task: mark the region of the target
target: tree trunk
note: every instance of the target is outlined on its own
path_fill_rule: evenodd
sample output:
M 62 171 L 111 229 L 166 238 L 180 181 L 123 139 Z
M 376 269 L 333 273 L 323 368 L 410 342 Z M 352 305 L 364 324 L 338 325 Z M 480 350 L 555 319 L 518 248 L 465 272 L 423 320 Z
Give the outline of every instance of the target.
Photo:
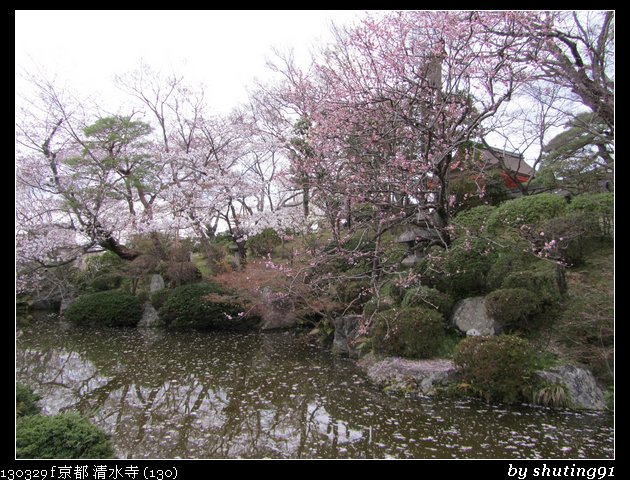
M 136 258 L 141 255 L 141 252 L 136 250 L 131 249 L 120 244 L 116 239 L 109 235 L 106 237 L 99 240 L 98 243 L 100 246 L 113 253 L 120 257 L 121 259 L 130 261 Z

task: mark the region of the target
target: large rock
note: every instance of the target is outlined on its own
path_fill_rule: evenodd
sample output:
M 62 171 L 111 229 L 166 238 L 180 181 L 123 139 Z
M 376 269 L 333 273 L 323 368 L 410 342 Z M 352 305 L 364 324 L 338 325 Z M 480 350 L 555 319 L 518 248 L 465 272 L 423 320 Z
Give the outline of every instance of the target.
M 158 326 L 159 322 L 158 313 L 150 302 L 146 301 L 144 305 L 144 309 L 142 317 L 137 326 L 139 328 L 154 328 Z
M 594 377 L 590 371 L 574 365 L 564 365 L 536 372 L 536 375 L 543 380 L 553 384 L 559 384 L 564 385 L 568 393 L 570 406 L 574 408 L 590 410 L 602 410 L 606 409 L 606 405 L 604 397 L 604 393 L 597 383 Z
M 472 297 L 459 301 L 455 306 L 451 320 L 452 324 L 465 333 L 471 332 L 470 335 L 493 335 L 499 332 L 499 326 L 495 320 L 489 316 L 484 303 L 484 297 Z
M 62 298 L 60 303 L 59 312 L 61 314 L 63 314 L 68 307 L 72 304 L 75 299 L 74 297 L 66 297 Z
M 413 360 L 396 357 L 389 357 L 367 365 L 367 374 L 370 380 L 378 385 L 398 389 L 412 389 L 420 395 L 434 395 L 437 386 L 445 385 L 456 379 L 457 372 L 454 363 L 447 359 Z
M 163 277 L 159 274 L 154 274 L 151 276 L 150 287 L 150 293 L 154 293 L 161 290 L 165 288 L 165 283 Z
M 363 316 L 359 315 L 346 315 L 334 319 L 334 329 L 335 327 L 332 351 L 334 353 L 342 355 L 346 355 L 352 358 L 359 358 L 359 352 L 357 348 L 356 341 L 359 335 L 359 328 L 363 320 Z

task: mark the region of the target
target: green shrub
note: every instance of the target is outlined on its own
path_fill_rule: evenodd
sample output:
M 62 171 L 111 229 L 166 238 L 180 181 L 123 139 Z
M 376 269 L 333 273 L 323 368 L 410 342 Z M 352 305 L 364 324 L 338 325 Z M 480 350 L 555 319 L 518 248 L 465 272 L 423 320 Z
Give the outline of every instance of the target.
M 441 291 L 447 292 L 455 300 L 479 294 L 485 294 L 488 290 L 486 280 L 488 273 L 496 258 L 496 254 L 494 246 L 485 240 L 464 238 L 456 240 L 451 244 L 451 248 L 443 253 L 442 259 L 431 267 L 437 278 L 433 286 Z
M 605 400 L 607 408 L 610 411 L 614 411 L 614 401 L 615 397 L 614 392 L 614 385 L 609 385 L 604 395 Z
M 370 298 L 369 292 L 370 288 L 370 283 L 369 279 L 344 279 L 334 285 L 334 289 L 338 300 L 346 307 L 350 307 L 352 312 L 360 312 L 363 306 Z
M 16 458 L 66 459 L 89 458 L 112 458 L 114 453 L 111 443 L 107 434 L 75 413 L 63 413 L 52 417 L 39 415 L 25 416 L 16 420 Z
M 523 288 L 535 293 L 546 304 L 551 304 L 560 300 L 563 296 L 566 290 L 566 286 L 564 280 L 564 270 L 553 262 L 542 260 L 537 260 L 530 265 L 526 270 L 515 271 L 506 275 L 501 285 L 501 288 Z
M 16 383 L 16 416 L 19 417 L 38 414 L 40 410 L 37 404 L 40 397 L 32 392 L 32 390 L 26 386 L 20 383 Z
M 600 235 L 600 227 L 596 216 L 589 212 L 575 212 L 548 220 L 542 223 L 536 231 L 539 232 L 534 243 L 543 255 L 560 261 L 570 266 L 577 266 L 583 264 L 588 253 L 593 250 L 596 241 Z
M 529 320 L 536 314 L 542 310 L 542 301 L 538 295 L 530 291 L 523 288 L 496 289 L 485 297 L 485 304 L 488 314 L 498 322 L 504 330 L 508 331 L 517 330 L 526 330 L 529 326 Z
M 166 278 L 170 283 L 171 286 L 179 286 L 194 283 L 202 279 L 202 275 L 201 272 L 193 262 L 187 261 L 172 261 L 168 262 L 164 273 Z
M 113 290 L 111 291 L 99 292 L 85 295 L 78 297 L 68 308 L 64 314 L 68 320 L 79 325 L 112 326 L 135 326 L 141 319 L 143 312 L 143 307 L 139 299 L 134 296 L 118 291 Z
M 381 299 L 389 299 L 390 303 L 399 304 L 401 303 L 406 292 L 404 288 L 403 288 L 394 281 L 388 281 L 381 286 L 379 290 L 379 295 Z
M 390 297 L 382 297 L 378 300 L 374 297 L 363 305 L 363 316 L 369 317 L 378 311 L 381 312 L 392 308 L 396 305 Z
M 492 213 L 496 210 L 496 207 L 488 205 L 481 205 L 459 213 L 452 222 L 455 227 L 455 236 L 459 238 L 467 234 L 473 236 L 482 234 Z
M 602 193 L 597 193 L 583 194 L 573 197 L 568 207 L 568 211 L 585 211 L 613 216 L 614 210 L 614 194 L 611 192 L 604 192 Z
M 445 336 L 445 322 L 443 316 L 437 311 L 421 307 L 400 309 L 392 309 L 377 313 L 374 317 L 370 335 L 372 346 L 376 351 L 392 355 L 413 358 L 428 358 L 433 357 Z
M 121 284 L 122 278 L 120 274 L 114 273 L 104 273 L 100 274 L 93 279 L 90 284 L 91 289 L 95 291 L 102 291 L 113 290 L 119 288 Z
M 150 301 L 154 308 L 158 310 L 162 307 L 165 302 L 172 294 L 173 290 L 168 288 L 164 288 L 154 292 L 150 296 Z
M 166 327 L 174 329 L 216 329 L 239 330 L 253 328 L 257 322 L 257 318 L 243 315 L 245 309 L 232 294 L 219 285 L 207 282 L 179 287 L 173 290 L 158 311 L 159 318 Z
M 276 231 L 272 228 L 266 228 L 259 233 L 250 237 L 247 241 L 246 246 L 253 256 L 264 257 L 273 253 L 274 249 L 281 244 L 281 239 Z
M 531 368 L 530 364 L 533 353 L 528 342 L 510 334 L 490 337 L 469 337 L 461 341 L 458 345 L 453 359 L 460 372 L 462 382 L 468 384 L 475 393 L 488 401 L 497 401 L 513 403 L 523 399 L 528 389 L 529 376 Z
M 488 231 L 495 233 L 506 227 L 519 228 L 524 225 L 536 224 L 542 221 L 562 215 L 566 209 L 566 202 L 562 197 L 552 194 L 540 194 L 536 195 L 520 197 L 503 203 L 496 208 L 491 214 L 487 224 Z
M 88 273 L 94 276 L 105 273 L 114 273 L 119 272 L 125 267 L 125 261 L 121 259 L 118 255 L 108 251 L 106 251 L 98 255 L 88 257 L 85 261 L 85 268 Z
M 438 310 L 447 319 L 450 315 L 455 302 L 448 295 L 433 288 L 422 286 L 407 289 L 400 305 L 404 308 L 411 307 L 421 307 Z
M 501 287 L 506 277 L 513 272 L 527 270 L 536 260 L 535 256 L 529 252 L 529 245 L 521 242 L 509 248 L 498 250 L 495 260 L 488 272 L 487 277 L 487 285 L 490 290 L 495 290 Z

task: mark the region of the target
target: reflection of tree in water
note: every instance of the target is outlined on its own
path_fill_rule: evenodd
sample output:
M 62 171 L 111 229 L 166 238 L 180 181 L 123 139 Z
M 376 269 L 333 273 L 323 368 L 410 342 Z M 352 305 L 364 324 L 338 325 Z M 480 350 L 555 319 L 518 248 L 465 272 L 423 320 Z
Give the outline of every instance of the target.
M 504 449 L 514 445 L 513 433 L 521 431 L 524 438 L 538 435 L 540 421 L 552 423 L 548 413 L 529 419 L 484 406 L 482 410 L 449 403 L 420 402 L 398 397 L 390 397 L 369 386 L 351 362 L 335 359 L 321 349 L 298 342 L 292 334 L 234 334 L 168 333 L 150 330 L 60 329 L 58 323 L 36 323 L 17 340 L 17 379 L 32 386 L 43 396 L 48 413 L 75 407 L 112 434 L 117 454 L 122 457 L 151 458 L 195 457 L 199 458 L 276 457 L 318 458 L 405 456 L 458 456 L 461 439 L 480 447 L 481 456 L 487 456 L 491 445 L 498 445 L 495 456 L 514 456 L 517 451 Z M 580 435 L 572 438 L 570 430 L 566 438 L 540 439 L 546 445 L 537 450 L 552 457 L 562 443 L 583 443 L 592 456 L 608 456 L 598 445 L 609 445 L 610 429 L 597 418 L 581 417 L 575 420 Z M 522 440 L 522 456 L 531 456 L 530 440 Z M 590 446 L 583 442 L 597 437 L 597 441 Z
M 56 399 L 57 410 L 73 408 L 87 414 L 113 434 L 118 452 L 122 455 L 164 457 L 189 455 L 203 457 L 312 456 L 308 448 L 327 442 L 336 450 L 341 422 L 333 420 L 325 407 L 329 386 L 335 375 L 333 364 L 323 365 L 318 352 L 311 353 L 308 346 L 298 346 L 291 335 L 177 334 L 150 334 L 149 341 L 140 331 L 72 329 L 62 333 L 54 323 L 40 325 L 18 342 L 18 377 L 32 385 L 48 400 Z

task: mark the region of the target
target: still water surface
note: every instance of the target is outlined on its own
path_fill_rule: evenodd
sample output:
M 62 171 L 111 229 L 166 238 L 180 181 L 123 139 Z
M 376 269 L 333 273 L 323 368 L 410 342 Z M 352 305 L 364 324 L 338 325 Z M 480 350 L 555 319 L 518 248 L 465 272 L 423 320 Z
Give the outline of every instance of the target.
M 33 322 L 17 340 L 16 379 L 32 387 L 44 398 L 39 402 L 47 415 L 74 408 L 111 434 L 118 458 L 613 458 L 613 415 L 562 411 L 557 413 L 543 408 L 491 406 L 475 401 L 444 401 L 390 396 L 371 384 L 351 360 L 336 358 L 316 345 L 309 345 L 292 333 L 169 333 L 155 330 L 75 328 L 53 319 Z

